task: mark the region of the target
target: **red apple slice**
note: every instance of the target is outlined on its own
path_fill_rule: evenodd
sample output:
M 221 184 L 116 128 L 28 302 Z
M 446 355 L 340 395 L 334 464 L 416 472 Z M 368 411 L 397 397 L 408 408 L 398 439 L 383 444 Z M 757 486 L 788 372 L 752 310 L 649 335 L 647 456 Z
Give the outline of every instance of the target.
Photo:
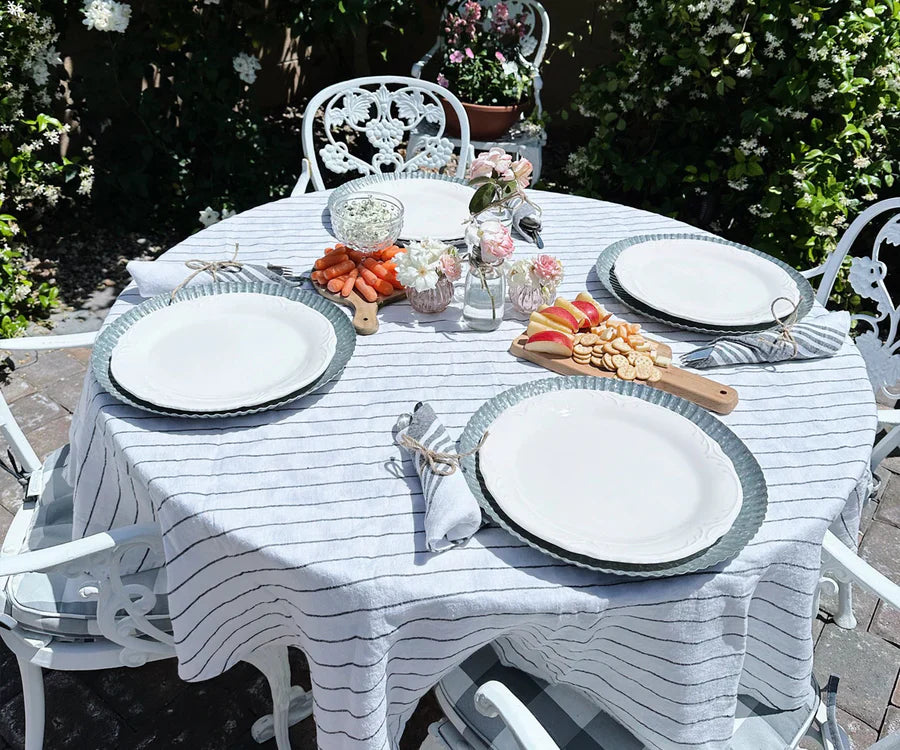
M 556 307 L 560 307 L 567 311 L 576 319 L 578 327 L 581 328 L 588 327 L 588 322 L 584 313 L 577 307 L 567 300 L 560 297 L 555 300 L 554 305 Z
M 563 323 L 559 322 L 555 319 L 550 318 L 540 313 L 536 312 L 531 314 L 529 321 L 529 327 L 533 324 L 539 325 L 548 330 L 556 330 L 566 334 L 572 333 L 572 329 L 569 323 Z
M 600 314 L 596 306 L 591 302 L 580 300 L 575 300 L 572 304 L 582 312 L 587 317 L 588 323 L 581 326 L 584 328 L 599 325 L 600 321 Z
M 580 323 L 576 316 L 566 309 L 558 306 L 551 306 L 543 310 L 538 314 L 557 322 L 568 327 L 570 331 L 574 332 L 579 329 Z M 584 319 L 584 315 L 579 311 L 579 315 Z
M 592 305 L 596 309 L 599 314 L 601 323 L 611 317 L 611 314 L 607 312 L 604 306 L 598 302 L 587 292 L 580 292 L 576 297 L 574 304 L 580 307 L 577 302 L 586 302 Z
M 540 331 L 529 337 L 524 346 L 525 350 L 534 351 L 559 356 L 567 357 L 571 356 L 573 346 L 571 337 L 558 331 L 552 330 L 548 331 Z

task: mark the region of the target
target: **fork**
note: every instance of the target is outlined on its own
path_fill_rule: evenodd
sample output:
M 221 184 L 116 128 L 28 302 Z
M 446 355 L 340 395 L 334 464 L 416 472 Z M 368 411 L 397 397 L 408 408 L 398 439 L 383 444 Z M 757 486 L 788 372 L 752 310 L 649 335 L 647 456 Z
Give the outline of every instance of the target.
M 266 268 L 276 274 L 289 281 L 302 282 L 310 280 L 310 276 L 303 272 L 299 272 L 291 267 L 268 263 Z

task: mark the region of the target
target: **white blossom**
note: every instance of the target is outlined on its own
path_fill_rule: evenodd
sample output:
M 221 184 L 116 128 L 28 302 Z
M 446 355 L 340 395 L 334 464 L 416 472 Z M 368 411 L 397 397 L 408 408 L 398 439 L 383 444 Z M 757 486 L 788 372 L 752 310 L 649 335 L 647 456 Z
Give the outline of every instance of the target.
M 89 29 L 95 29 L 99 31 L 124 33 L 129 24 L 132 10 L 130 6 L 124 3 L 120 3 L 115 0 L 88 0 L 82 8 L 82 13 L 86 16 L 82 23 Z
M 261 69 L 261 63 L 254 57 L 245 53 L 239 53 L 233 60 L 233 66 L 239 77 L 243 81 L 248 84 L 253 84 L 257 77 L 257 71 Z
M 199 221 L 204 227 L 208 227 L 216 223 L 221 219 L 218 211 L 216 211 L 209 206 L 206 207 L 206 208 L 199 212 Z

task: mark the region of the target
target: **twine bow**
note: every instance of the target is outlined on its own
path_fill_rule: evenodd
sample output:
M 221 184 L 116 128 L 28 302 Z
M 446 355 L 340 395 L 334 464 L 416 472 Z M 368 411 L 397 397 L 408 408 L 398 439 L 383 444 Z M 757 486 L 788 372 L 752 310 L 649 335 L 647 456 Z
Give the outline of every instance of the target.
M 777 323 L 779 328 L 779 338 L 790 344 L 793 349 L 791 359 L 797 356 L 799 350 L 798 345 L 791 331 L 792 327 L 797 323 L 797 310 L 799 305 L 794 303 L 789 298 L 783 297 L 778 297 L 771 303 L 771 311 L 774 319 Z M 777 314 L 775 308 L 777 303 L 783 300 L 793 306 L 792 310 L 782 318 Z
M 243 263 L 236 261 L 239 249 L 239 243 L 235 243 L 235 249 L 232 258 L 227 260 L 209 261 L 198 259 L 193 259 L 185 261 L 185 266 L 193 271 L 189 276 L 176 287 L 173 290 L 170 297 L 170 301 L 173 301 L 176 294 L 202 272 L 208 272 L 212 275 L 214 283 L 218 281 L 218 272 L 235 272 L 240 271 L 243 267 Z
M 463 453 L 447 453 L 431 450 L 407 434 L 400 436 L 398 444 L 413 453 L 419 454 L 427 461 L 432 472 L 439 476 L 448 476 L 454 473 L 460 466 L 460 461 L 464 458 L 475 454 L 482 446 L 489 432 L 485 432 L 475 447 L 470 451 Z

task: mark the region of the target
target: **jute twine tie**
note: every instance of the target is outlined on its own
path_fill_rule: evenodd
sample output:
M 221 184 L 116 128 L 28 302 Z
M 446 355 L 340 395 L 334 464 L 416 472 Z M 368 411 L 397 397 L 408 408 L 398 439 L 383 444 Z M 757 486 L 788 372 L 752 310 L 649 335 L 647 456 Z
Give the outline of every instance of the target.
M 398 444 L 413 453 L 420 455 L 427 461 L 432 472 L 440 476 L 448 476 L 452 474 L 460 467 L 460 463 L 463 458 L 473 455 L 481 448 L 489 433 L 485 432 L 475 447 L 470 451 L 463 453 L 448 453 L 436 451 L 428 448 L 407 434 L 400 436 Z
M 193 259 L 185 261 L 185 266 L 193 272 L 173 290 L 170 297 L 170 301 L 173 301 L 177 293 L 201 273 L 206 272 L 211 273 L 214 282 L 218 281 L 218 272 L 235 272 L 240 271 L 243 267 L 243 263 L 236 261 L 239 249 L 239 244 L 235 242 L 235 249 L 232 258 L 227 260 L 209 261 L 198 259 Z
M 799 305 L 788 298 L 784 297 L 778 297 L 771 303 L 771 310 L 774 320 L 778 323 L 780 338 L 790 344 L 793 348 L 793 352 L 790 358 L 796 357 L 799 351 L 798 345 L 792 333 L 791 329 L 797 322 L 797 312 Z M 777 303 L 783 300 L 794 307 L 790 312 L 782 318 L 776 313 L 775 308 Z

